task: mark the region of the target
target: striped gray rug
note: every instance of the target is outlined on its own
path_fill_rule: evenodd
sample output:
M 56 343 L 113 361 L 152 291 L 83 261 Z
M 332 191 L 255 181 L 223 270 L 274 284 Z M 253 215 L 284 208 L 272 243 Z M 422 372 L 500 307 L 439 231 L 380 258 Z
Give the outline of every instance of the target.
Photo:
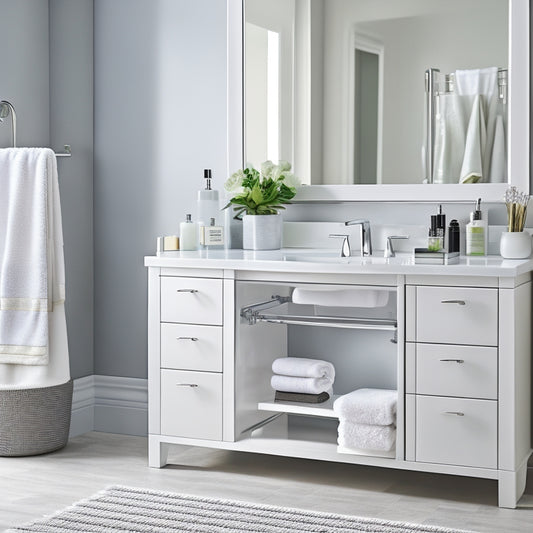
M 286 532 L 325 533 L 415 533 L 460 533 L 460 530 L 308 511 L 242 502 L 201 497 L 122 486 L 113 486 L 56 514 L 10 530 L 6 533 L 23 532 L 62 533 L 69 532 L 158 532 L 162 533 L 181 532 L 223 533 L 244 532 L 282 533 Z

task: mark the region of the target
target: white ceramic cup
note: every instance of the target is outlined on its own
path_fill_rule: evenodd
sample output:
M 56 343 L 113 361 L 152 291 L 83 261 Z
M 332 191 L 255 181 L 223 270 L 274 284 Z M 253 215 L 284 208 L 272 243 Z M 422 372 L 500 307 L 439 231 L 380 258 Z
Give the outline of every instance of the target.
M 500 255 L 506 259 L 524 259 L 530 257 L 532 249 L 532 237 L 528 232 L 522 231 L 520 232 L 504 232 L 501 234 L 500 245 Z

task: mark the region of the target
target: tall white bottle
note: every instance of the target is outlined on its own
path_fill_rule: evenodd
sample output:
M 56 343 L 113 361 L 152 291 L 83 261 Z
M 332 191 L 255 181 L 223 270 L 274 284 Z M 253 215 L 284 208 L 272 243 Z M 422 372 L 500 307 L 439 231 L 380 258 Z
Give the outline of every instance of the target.
M 190 250 L 197 250 L 199 242 L 199 235 L 198 224 L 192 221 L 191 214 L 186 214 L 186 221 L 180 223 L 180 241 L 179 243 L 180 249 L 185 251 Z
M 213 190 L 211 182 L 212 178 L 211 169 L 204 169 L 204 178 L 206 181 L 205 189 L 198 191 L 197 202 L 197 219 L 200 227 L 210 225 L 211 218 L 215 218 L 215 226 L 223 226 L 223 217 L 220 209 L 219 200 L 219 194 L 217 190 Z
M 487 255 L 488 237 L 488 226 L 486 218 L 484 220 L 481 210 L 481 199 L 479 198 L 476 203 L 475 209 L 470 216 L 470 222 L 466 227 L 466 255 L 473 256 L 482 256 Z

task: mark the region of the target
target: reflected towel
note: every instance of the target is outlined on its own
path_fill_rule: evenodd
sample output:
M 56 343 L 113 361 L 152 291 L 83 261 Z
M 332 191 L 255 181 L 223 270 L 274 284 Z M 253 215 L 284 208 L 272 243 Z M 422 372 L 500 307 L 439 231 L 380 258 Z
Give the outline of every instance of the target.
M 273 375 L 271 379 L 271 386 L 274 390 L 286 392 L 290 392 L 310 394 L 319 394 L 323 392 L 326 392 L 332 387 L 333 381 L 327 378 L 310 378 Z
M 47 364 L 49 355 L 48 344 L 49 312 L 53 310 L 53 304 L 64 302 L 64 266 L 62 233 L 56 158 L 52 150 L 45 148 L 12 148 L 0 150 L 0 245 L 0 363 L 35 365 Z
M 458 183 L 463 158 L 468 120 L 466 110 L 465 98 L 455 94 L 443 94 L 438 97 L 438 112 L 435 117 L 435 132 L 434 155 L 433 183 Z
M 396 429 L 395 425 L 381 426 L 361 424 L 357 424 L 346 421 L 340 421 L 338 428 L 338 444 L 343 447 L 367 450 L 390 451 L 395 446 L 396 438 Z
M 491 156 L 490 173 L 490 183 L 507 183 L 507 166 L 505 133 L 504 129 L 503 118 L 501 115 L 497 115 L 494 139 Z
M 485 117 L 483 109 L 481 95 L 476 95 L 474 99 L 466 136 L 465 146 L 462 166 L 460 173 L 460 183 L 474 183 L 482 181 L 485 176 L 484 169 L 489 167 L 483 163 L 486 150 L 487 133 L 486 130 Z
M 475 96 L 480 96 L 480 105 L 483 113 L 486 135 L 486 142 L 483 148 L 482 159 L 482 182 L 489 182 L 489 171 L 491 160 L 491 148 L 493 147 L 494 141 L 497 117 L 499 113 L 498 84 L 498 67 L 488 67 L 488 68 L 464 70 L 457 70 L 455 73 L 455 79 L 456 93 L 467 98 L 472 98 Z M 464 173 L 460 177 L 466 177 Z
M 287 376 L 313 378 L 327 378 L 333 382 L 335 377 L 335 368 L 330 362 L 306 358 L 288 357 L 276 359 L 272 365 L 272 371 L 276 374 Z
M 334 413 L 338 416 L 340 421 L 347 421 L 354 423 L 372 425 L 387 426 L 395 423 L 396 419 L 397 399 L 398 394 L 396 390 L 362 388 L 337 398 L 333 406 Z
M 457 70 L 455 72 L 455 89 L 457 94 L 462 95 L 485 95 L 488 102 L 497 92 L 497 87 L 498 67 L 486 67 L 488 68 Z

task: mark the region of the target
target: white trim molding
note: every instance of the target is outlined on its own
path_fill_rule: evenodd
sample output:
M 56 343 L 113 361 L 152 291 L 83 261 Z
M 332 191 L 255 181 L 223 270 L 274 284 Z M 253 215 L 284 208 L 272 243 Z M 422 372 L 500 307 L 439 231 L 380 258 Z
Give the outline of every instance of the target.
M 70 437 L 93 431 L 146 436 L 147 430 L 148 396 L 147 379 L 97 375 L 92 375 L 74 380 Z

